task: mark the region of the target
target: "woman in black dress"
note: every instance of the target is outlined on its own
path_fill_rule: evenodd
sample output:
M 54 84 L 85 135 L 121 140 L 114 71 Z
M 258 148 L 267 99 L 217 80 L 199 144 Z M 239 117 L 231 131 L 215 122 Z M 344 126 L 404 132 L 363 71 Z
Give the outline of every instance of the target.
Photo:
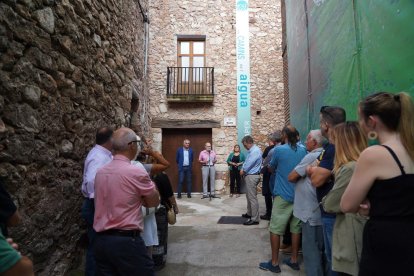
M 341 201 L 341 208 L 343 212 L 358 212 L 364 215 L 369 215 L 369 219 L 365 226 L 363 236 L 363 244 L 359 275 L 414 275 L 413 255 L 412 251 L 414 247 L 414 128 L 413 120 L 414 116 L 414 105 L 410 96 L 405 93 L 394 94 L 381 92 L 370 96 L 361 101 L 359 108 L 360 123 L 371 141 L 378 139 L 379 145 L 372 146 L 363 151 L 358 160 L 350 183 L 343 195 Z
M 245 160 L 244 154 L 240 152 L 240 147 L 239 145 L 235 145 L 232 154 L 231 152 L 229 156 L 228 155 L 227 162 L 229 166 L 230 176 L 230 197 L 232 197 L 234 193 L 235 195 L 236 193 L 236 197 L 240 197 L 240 184 L 241 186 L 240 170 L 242 165 Z

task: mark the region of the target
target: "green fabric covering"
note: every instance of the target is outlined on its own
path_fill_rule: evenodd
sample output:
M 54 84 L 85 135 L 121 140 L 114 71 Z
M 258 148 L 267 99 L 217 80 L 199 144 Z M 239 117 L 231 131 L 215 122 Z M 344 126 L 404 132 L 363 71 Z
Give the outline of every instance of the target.
M 322 105 L 337 105 L 346 108 L 347 120 L 357 120 L 357 103 L 367 95 L 380 91 L 395 92 L 405 91 L 414 97 L 414 52 L 411 47 L 414 43 L 414 26 L 410 17 L 414 12 L 414 2 L 409 0 L 397 0 L 381 1 L 369 0 L 319 1 L 303 0 L 301 1 L 285 1 L 286 5 L 289 80 L 289 92 L 291 123 L 304 135 L 311 129 L 319 128 L 319 110 Z

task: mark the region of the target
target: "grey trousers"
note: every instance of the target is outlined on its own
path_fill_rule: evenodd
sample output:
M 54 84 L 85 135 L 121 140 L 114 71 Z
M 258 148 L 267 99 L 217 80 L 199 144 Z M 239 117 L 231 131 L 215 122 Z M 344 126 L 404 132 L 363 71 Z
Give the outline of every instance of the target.
M 251 220 L 259 222 L 259 206 L 257 196 L 257 186 L 259 183 L 260 179 L 260 175 L 247 175 L 242 179 L 245 183 L 246 190 L 247 206 L 247 214 L 251 216 Z
M 215 167 L 213 166 L 202 166 L 202 170 L 203 190 L 203 195 L 206 196 L 208 195 L 208 180 L 210 177 L 210 191 L 211 195 L 215 195 Z

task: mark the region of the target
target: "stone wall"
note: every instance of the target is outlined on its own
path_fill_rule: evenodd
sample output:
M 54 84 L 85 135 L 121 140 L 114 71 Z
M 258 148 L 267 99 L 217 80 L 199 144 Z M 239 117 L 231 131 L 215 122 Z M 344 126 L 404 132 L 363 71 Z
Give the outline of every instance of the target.
M 185 1 L 175 0 L 150 0 L 150 43 L 151 47 L 149 59 L 149 86 L 151 97 L 151 113 L 152 119 L 173 119 L 216 120 L 221 122 L 221 128 L 213 128 L 213 143 L 218 156 L 216 188 L 221 189 L 224 184 L 223 178 L 228 169 L 225 163 L 227 156 L 237 141 L 237 132 L 236 127 L 223 127 L 223 117 L 236 117 L 236 36 L 235 1 L 219 0 L 214 1 L 194 0 Z M 264 149 L 267 134 L 283 127 L 285 120 L 284 116 L 282 44 L 282 30 L 281 7 L 281 1 L 249 0 L 250 26 L 251 95 L 252 132 L 253 136 Z M 214 68 L 215 76 L 215 97 L 213 104 L 168 104 L 166 97 L 167 66 L 177 66 L 177 35 L 206 35 L 206 66 Z M 154 129 L 155 136 L 154 140 L 160 147 L 161 141 L 160 129 Z
M 80 216 L 81 196 L 80 191 L 84 158 L 93 144 L 96 128 L 105 125 L 116 127 L 133 123 L 135 129 L 148 135 L 149 130 L 149 97 L 147 93 L 144 72 L 144 22 L 136 0 L 5 0 L 0 2 L 0 177 L 15 200 L 23 216 L 23 225 L 11 230 L 11 234 L 21 246 L 22 252 L 32 258 L 38 275 L 63 275 L 82 255 L 77 245 L 83 226 Z M 147 0 L 140 0 L 145 9 L 147 5 Z

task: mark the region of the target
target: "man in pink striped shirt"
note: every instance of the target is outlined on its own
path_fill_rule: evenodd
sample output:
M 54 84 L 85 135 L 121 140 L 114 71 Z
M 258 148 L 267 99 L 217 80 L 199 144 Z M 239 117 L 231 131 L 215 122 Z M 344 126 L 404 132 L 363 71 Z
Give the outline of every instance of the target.
M 112 142 L 114 154 L 113 161 L 98 170 L 95 180 L 95 205 L 94 228 L 97 233 L 94 249 L 95 252 L 97 275 L 153 275 L 153 262 L 147 254 L 145 245 L 139 233 L 143 231 L 143 218 L 140 206 L 155 207 L 159 205 L 159 194 L 146 171 L 142 168 L 133 165 L 129 162 L 135 159 L 140 149 L 140 142 L 134 132 L 127 128 L 122 128 L 114 132 Z
M 205 144 L 205 150 L 201 151 L 199 157 L 199 162 L 201 163 L 202 167 L 203 190 L 203 194 L 202 199 L 207 198 L 208 196 L 208 181 L 210 178 L 210 195 L 211 197 L 215 197 L 215 169 L 214 165 L 217 161 L 216 157 L 216 153 L 212 150 L 211 144 L 208 142 L 206 143 Z

